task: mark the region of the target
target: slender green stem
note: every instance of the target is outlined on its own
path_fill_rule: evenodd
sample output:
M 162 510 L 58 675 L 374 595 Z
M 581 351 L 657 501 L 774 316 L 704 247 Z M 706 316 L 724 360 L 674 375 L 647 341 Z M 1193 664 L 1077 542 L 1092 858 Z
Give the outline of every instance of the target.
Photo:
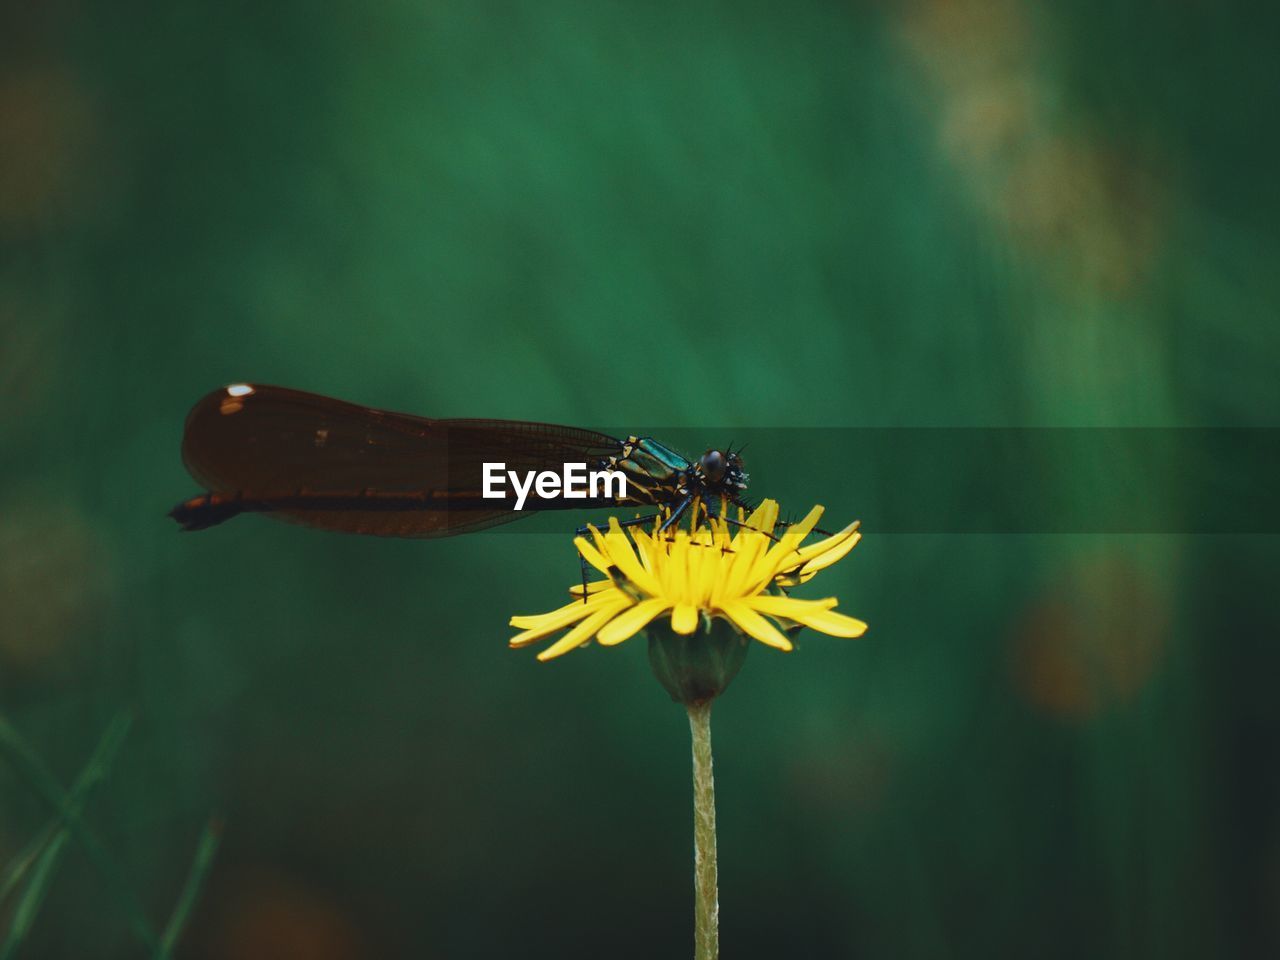
M 694 804 L 695 874 L 695 960 L 717 960 L 719 953 L 718 926 L 718 885 L 714 785 L 710 722 L 711 701 L 688 706 L 692 745 Z

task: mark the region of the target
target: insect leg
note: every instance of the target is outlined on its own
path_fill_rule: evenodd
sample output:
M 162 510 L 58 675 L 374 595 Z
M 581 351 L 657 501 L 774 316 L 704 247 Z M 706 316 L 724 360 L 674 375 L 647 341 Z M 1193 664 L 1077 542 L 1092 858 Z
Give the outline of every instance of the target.
M 679 520 L 682 515 L 694 498 L 694 494 L 688 494 L 681 502 L 671 513 L 658 530 L 659 535 L 663 534 Z
M 739 498 L 735 498 L 730 501 L 735 505 L 741 507 L 749 513 L 755 508 L 749 503 Z M 832 536 L 832 533 L 821 528 L 814 527 L 813 532 L 823 536 Z M 789 527 L 794 525 L 794 521 L 779 519 L 776 524 L 783 527 Z
M 741 521 L 725 516 L 719 518 L 724 522 L 735 527 L 752 530 L 758 533 L 762 533 L 773 542 L 781 542 L 772 533 L 768 533 Z
M 812 532 L 824 536 L 833 536 L 834 534 L 828 531 L 818 527 L 812 528 Z M 796 521 L 784 520 L 778 520 L 777 524 L 784 527 L 789 527 L 795 525 Z

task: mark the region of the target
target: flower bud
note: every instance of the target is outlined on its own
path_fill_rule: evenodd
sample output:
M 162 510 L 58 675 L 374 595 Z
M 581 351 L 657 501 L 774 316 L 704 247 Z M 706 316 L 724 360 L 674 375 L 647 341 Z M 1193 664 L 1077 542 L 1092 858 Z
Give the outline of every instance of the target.
M 689 706 L 708 702 L 724 691 L 737 674 L 745 660 L 749 641 L 722 617 L 708 618 L 704 616 L 699 630 L 688 636 L 673 632 L 668 618 L 660 618 L 647 626 L 649 661 L 655 676 L 674 700 Z

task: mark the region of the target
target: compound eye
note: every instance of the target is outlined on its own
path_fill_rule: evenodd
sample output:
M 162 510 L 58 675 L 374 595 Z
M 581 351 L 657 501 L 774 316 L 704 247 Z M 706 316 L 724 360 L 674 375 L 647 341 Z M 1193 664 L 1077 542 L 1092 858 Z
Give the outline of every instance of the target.
M 719 451 L 711 450 L 704 455 L 702 465 L 704 474 L 709 481 L 716 482 L 720 481 L 723 477 L 726 467 L 725 459 Z

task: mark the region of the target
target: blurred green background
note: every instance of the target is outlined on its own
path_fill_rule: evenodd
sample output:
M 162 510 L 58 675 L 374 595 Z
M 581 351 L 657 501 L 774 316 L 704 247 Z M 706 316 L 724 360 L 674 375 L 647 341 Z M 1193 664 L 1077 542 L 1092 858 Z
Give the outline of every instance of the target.
M 691 827 L 687 721 L 649 675 L 643 643 L 583 651 L 548 665 L 506 648 L 508 616 L 557 606 L 578 568 L 563 534 L 409 542 L 326 535 L 253 518 L 181 537 L 163 513 L 195 489 L 177 455 L 184 413 L 206 390 L 237 380 L 278 383 L 431 416 L 498 416 L 592 425 L 753 426 L 1275 426 L 1279 296 L 1275 5 L 1135 2 L 637 3 L 5 3 L 0 46 L 0 712 L 67 786 L 120 709 L 134 724 L 83 815 L 116 863 L 110 882 L 70 843 L 18 956 L 143 956 L 114 892 L 131 889 L 156 928 L 171 912 L 209 814 L 225 818 L 224 838 L 177 955 L 192 958 L 684 956 L 691 952 Z M 1274 537 L 877 535 L 873 507 L 841 499 L 841 478 L 866 467 L 854 449 L 804 489 L 845 518 L 861 515 L 867 538 L 824 582 L 872 631 L 858 642 L 808 636 L 790 657 L 759 647 L 715 711 L 724 951 L 727 957 L 1245 957 L 1280 951 L 1276 549 Z M 0 862 L 23 851 L 51 814 L 15 766 L 0 764 Z M 757 495 L 785 487 L 788 460 L 747 458 Z M 1152 497 L 1189 496 L 1175 474 Z

